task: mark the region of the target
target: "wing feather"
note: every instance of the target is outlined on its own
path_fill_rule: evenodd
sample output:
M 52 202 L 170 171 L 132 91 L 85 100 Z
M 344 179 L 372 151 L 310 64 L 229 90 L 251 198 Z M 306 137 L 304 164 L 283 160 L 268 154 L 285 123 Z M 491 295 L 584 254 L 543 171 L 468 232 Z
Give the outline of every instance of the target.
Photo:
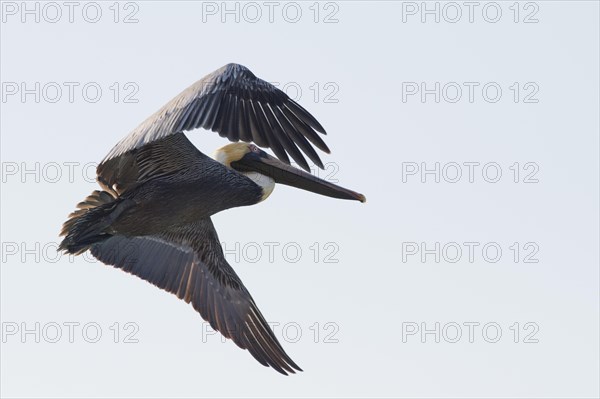
M 321 168 L 322 163 L 308 142 L 326 152 L 330 151 L 317 133 L 325 134 L 325 129 L 309 112 L 273 85 L 257 77 L 247 68 L 238 64 L 228 64 L 203 78 L 186 89 L 143 122 L 113 148 L 105 158 L 104 162 L 172 134 L 199 128 L 215 131 L 221 136 L 233 141 L 253 142 L 260 147 L 271 148 L 278 158 L 289 164 L 288 154 L 303 168 L 309 170 L 308 164 L 302 155 L 302 151 Z M 281 115 L 286 115 L 287 121 L 281 120 Z M 303 136 L 308 140 L 301 140 L 298 136 Z
M 250 119 L 252 130 L 252 134 L 253 142 L 260 146 L 265 148 L 269 147 L 265 132 L 266 132 L 266 128 L 262 126 L 262 120 L 259 116 L 259 112 L 262 112 L 258 105 L 258 103 L 250 100 L 250 104 L 251 110 L 250 114 L 251 118 Z
M 310 170 L 310 168 L 304 157 L 302 155 L 298 148 L 290 138 L 278 120 L 272 108 L 267 104 L 266 109 L 266 115 L 271 126 L 276 136 L 280 141 L 285 150 L 302 168 L 306 170 Z
M 329 149 L 323 140 L 302 120 L 288 107 L 283 107 L 282 110 L 284 114 L 297 130 L 309 140 L 311 141 L 311 143 L 321 150 L 327 153 L 331 153 Z
M 173 227 L 167 232 L 149 236 L 137 236 L 115 235 L 91 246 L 91 254 L 101 261 L 135 275 L 191 303 L 193 307 L 213 328 L 232 340 L 240 347 L 249 351 L 255 359 L 265 366 L 269 366 L 283 374 L 293 373 L 301 370 L 285 352 L 262 315 L 253 299 L 233 269 L 226 261 L 211 219 L 207 218 L 183 226 Z
M 314 149 L 307 140 L 304 135 L 298 132 L 295 126 L 292 125 L 281 109 L 277 108 L 274 111 L 278 121 L 282 126 L 284 131 L 288 132 L 291 138 L 298 147 L 319 167 L 323 169 L 324 166 L 320 158 Z

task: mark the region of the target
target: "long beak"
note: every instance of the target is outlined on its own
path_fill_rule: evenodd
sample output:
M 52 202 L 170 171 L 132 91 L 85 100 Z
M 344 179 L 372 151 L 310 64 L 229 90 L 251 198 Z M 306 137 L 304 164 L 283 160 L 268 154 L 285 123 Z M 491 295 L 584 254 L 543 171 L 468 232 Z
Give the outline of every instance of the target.
M 231 167 L 241 172 L 256 172 L 273 178 L 276 183 L 292 186 L 319 194 L 335 198 L 351 200 L 357 200 L 364 203 L 367 199 L 364 195 L 328 182 L 284 163 L 276 158 L 271 156 L 262 151 L 258 153 L 254 152 L 247 153 L 242 159 L 231 163 Z

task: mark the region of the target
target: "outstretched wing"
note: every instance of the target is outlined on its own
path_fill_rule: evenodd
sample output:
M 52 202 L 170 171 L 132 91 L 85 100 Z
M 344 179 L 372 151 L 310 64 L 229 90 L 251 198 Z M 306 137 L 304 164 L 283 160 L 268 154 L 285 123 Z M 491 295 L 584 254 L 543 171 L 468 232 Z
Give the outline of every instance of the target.
M 265 320 L 251 296 L 233 269 L 226 261 L 214 227 L 209 217 L 194 223 L 176 227 L 159 235 L 145 236 L 135 236 L 115 235 L 102 242 L 92 245 L 91 254 L 104 263 L 109 264 L 135 275 L 175 295 L 191 304 L 212 327 L 234 341 L 240 347 L 247 350 L 263 365 L 272 367 L 282 374 L 293 373 L 297 370 L 302 371 L 285 352 Z
M 228 64 L 203 78 L 185 90 L 148 118 L 112 149 L 106 157 L 105 161 L 142 146 L 170 134 L 202 128 L 217 132 L 231 141 L 253 142 L 260 147 L 271 148 L 277 157 L 283 161 L 289 163 L 288 153 L 303 169 L 310 169 L 299 148 L 316 164 L 323 169 L 323 165 L 312 144 L 328 154 L 328 148 L 317 132 L 325 134 L 324 128 L 310 113 L 280 90 L 271 84 L 257 77 L 246 67 L 236 64 Z

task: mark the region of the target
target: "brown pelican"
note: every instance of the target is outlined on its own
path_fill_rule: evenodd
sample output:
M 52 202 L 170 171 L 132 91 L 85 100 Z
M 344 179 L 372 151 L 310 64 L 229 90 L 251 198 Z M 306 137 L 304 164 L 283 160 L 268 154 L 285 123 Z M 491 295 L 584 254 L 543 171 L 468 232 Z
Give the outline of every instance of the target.
M 79 254 L 87 250 L 100 261 L 135 275 L 177 296 L 192 305 L 211 326 L 249 352 L 262 364 L 285 374 L 301 370 L 284 351 L 246 288 L 226 260 L 210 216 L 225 209 L 256 204 L 266 199 L 277 183 L 293 186 L 334 198 L 366 201 L 363 195 L 330 183 L 289 165 L 288 153 L 303 169 L 310 169 L 299 148 L 319 167 L 324 167 L 312 145 L 329 154 L 329 149 L 316 132 L 326 133 L 320 123 L 302 107 L 274 86 L 258 78 L 245 66 L 228 64 L 203 78 L 182 92 L 136 128 L 113 148 L 97 168 L 97 180 L 102 189 L 94 192 L 79 204 L 62 227 L 60 249 L 72 254 Z M 234 142 L 217 150 L 213 159 L 200 152 L 182 132 L 198 128 L 212 130 Z M 271 148 L 277 157 L 270 156 L 256 146 Z

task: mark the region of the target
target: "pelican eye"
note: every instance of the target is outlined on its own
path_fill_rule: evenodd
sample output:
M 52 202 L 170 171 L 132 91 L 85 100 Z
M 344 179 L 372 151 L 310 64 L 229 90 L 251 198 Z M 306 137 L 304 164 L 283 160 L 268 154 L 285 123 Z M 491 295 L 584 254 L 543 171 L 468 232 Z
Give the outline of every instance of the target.
M 254 145 L 252 143 L 249 147 L 252 152 L 259 153 L 260 151 L 260 149 Z

